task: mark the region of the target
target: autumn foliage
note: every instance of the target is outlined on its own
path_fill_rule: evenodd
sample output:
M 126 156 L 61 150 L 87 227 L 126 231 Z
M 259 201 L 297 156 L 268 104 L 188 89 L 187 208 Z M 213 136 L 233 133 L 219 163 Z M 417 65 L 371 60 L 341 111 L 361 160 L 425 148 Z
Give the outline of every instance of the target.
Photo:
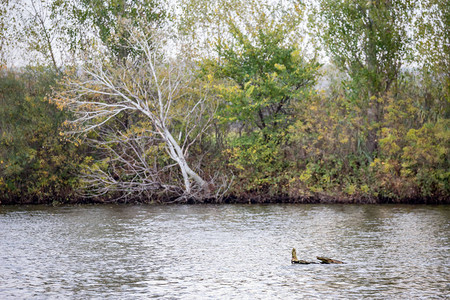
M 117 1 L 89 10 L 89 1 L 80 1 L 79 9 L 72 16 L 61 1 L 53 1 L 53 14 L 65 14 L 78 26 L 69 36 L 67 27 L 54 30 L 69 40 L 74 58 L 70 63 L 47 59 L 38 66 L 32 63 L 21 69 L 2 68 L 0 79 L 0 202 L 5 203 L 39 203 L 92 201 L 175 202 L 326 202 L 349 203 L 450 203 L 450 158 L 449 35 L 442 23 L 448 22 L 449 9 L 438 0 L 419 0 L 422 9 L 418 11 L 413 1 L 352 1 L 322 0 L 300 5 L 297 1 L 277 2 L 226 0 L 217 1 L 183 0 L 174 11 L 160 1 L 136 2 Z M 148 59 L 154 57 L 155 35 L 142 35 L 147 47 L 145 51 L 133 44 L 133 32 L 142 32 L 143 20 L 158 30 L 158 41 L 167 39 L 168 58 L 153 66 Z M 88 47 L 79 38 L 86 25 L 101 26 Z M 97 73 L 81 73 L 89 64 L 95 63 Z M 142 106 L 137 109 L 123 106 L 130 99 Z M 174 68 L 188 70 L 175 76 L 165 74 Z M 179 153 L 175 156 L 169 149 L 179 144 Z M 108 22 L 101 22 L 101 12 L 108 16 Z M 46 51 L 51 43 L 34 51 Z M 124 25 L 134 28 L 126 32 Z M 172 85 L 177 79 L 181 87 Z M 90 126 L 96 130 L 82 130 Z M 84 61 L 75 59 L 80 54 Z

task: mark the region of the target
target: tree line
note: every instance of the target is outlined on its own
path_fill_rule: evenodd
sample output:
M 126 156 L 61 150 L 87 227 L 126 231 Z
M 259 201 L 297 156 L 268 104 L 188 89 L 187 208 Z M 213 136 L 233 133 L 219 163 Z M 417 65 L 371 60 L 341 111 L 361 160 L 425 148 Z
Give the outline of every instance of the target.
M 315 1 L 201 0 L 166 1 L 162 0 L 31 0 L 27 1 L 3 1 L 0 10 L 0 200 L 5 203 L 134 202 L 197 203 L 249 202 L 448 203 L 450 192 L 449 146 L 450 142 L 449 6 L 442 0 L 381 0 L 371 1 L 319 0 Z

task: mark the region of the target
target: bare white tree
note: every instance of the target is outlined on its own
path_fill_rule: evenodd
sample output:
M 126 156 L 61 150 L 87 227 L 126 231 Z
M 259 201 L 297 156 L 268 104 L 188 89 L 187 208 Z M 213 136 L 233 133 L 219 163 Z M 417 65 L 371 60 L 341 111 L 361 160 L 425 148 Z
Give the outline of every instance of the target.
M 145 26 L 128 26 L 128 46 L 133 54 L 118 61 L 101 54 L 86 62 L 75 76 L 68 76 L 52 97 L 52 101 L 74 113 L 75 118 L 67 122 L 73 127 L 69 133 L 85 133 L 100 129 L 123 112 L 135 112 L 146 118 L 149 122 L 148 136 L 158 136 L 164 144 L 166 152 L 179 168 L 184 182 L 184 195 L 192 196 L 199 191 L 207 189 L 208 183 L 188 164 L 187 159 L 189 149 L 209 126 L 213 113 L 205 113 L 211 106 L 209 102 L 207 89 L 195 81 L 195 66 L 189 62 L 188 55 L 181 59 L 174 57 L 168 43 L 169 39 L 166 32 L 160 29 L 152 29 Z M 135 175 L 133 180 L 126 182 L 118 182 L 103 171 L 97 172 L 98 176 L 88 179 L 91 185 L 115 186 L 125 190 L 153 188 L 173 189 L 173 186 L 165 185 L 153 177 L 160 171 L 150 172 L 151 168 L 147 164 L 146 159 L 143 155 L 145 149 L 139 149 L 144 144 L 135 141 L 130 142 L 127 136 L 118 131 L 114 139 L 109 139 L 108 143 L 127 144 L 126 150 L 121 153 L 114 153 L 114 159 L 121 160 L 124 165 L 128 165 L 127 171 Z M 134 152 L 134 161 L 140 161 L 139 166 L 130 163 L 128 150 Z

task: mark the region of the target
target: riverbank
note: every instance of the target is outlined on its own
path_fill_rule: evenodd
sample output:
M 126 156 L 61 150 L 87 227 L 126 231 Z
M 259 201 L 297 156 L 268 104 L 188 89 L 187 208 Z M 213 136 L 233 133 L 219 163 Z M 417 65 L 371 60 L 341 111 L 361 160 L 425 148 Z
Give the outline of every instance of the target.
M 102 198 L 89 198 L 75 197 L 62 199 L 52 198 L 45 199 L 39 198 L 29 199 L 31 198 L 13 199 L 0 199 L 0 205 L 51 205 L 56 206 L 66 204 L 76 205 L 79 204 L 109 204 L 113 203 L 122 204 L 164 204 L 168 205 L 179 204 L 189 204 L 193 205 L 200 204 L 213 204 L 217 205 L 224 204 L 350 204 L 407 204 L 414 205 L 418 204 L 427 205 L 450 205 L 450 197 L 431 198 L 433 197 L 397 198 L 396 199 L 390 198 L 358 197 L 335 196 L 324 194 L 318 194 L 307 196 L 298 196 L 294 197 L 286 196 L 272 196 L 254 193 L 238 196 L 234 195 L 230 195 L 220 198 L 206 198 L 201 200 L 190 198 L 160 198 L 146 199 L 142 198 L 124 199 Z

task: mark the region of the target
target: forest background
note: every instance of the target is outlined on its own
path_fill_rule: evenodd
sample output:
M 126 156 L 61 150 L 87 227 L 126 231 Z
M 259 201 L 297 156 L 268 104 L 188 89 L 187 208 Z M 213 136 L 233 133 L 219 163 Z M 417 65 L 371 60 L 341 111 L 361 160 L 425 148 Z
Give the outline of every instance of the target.
M 410 203 L 450 203 L 449 147 L 450 143 L 450 63 L 449 39 L 450 7 L 446 0 L 355 0 L 279 1 L 235 0 L 103 0 L 2 0 L 0 9 L 0 200 L 2 204 L 27 203 L 134 202 L 192 203 L 269 202 Z

